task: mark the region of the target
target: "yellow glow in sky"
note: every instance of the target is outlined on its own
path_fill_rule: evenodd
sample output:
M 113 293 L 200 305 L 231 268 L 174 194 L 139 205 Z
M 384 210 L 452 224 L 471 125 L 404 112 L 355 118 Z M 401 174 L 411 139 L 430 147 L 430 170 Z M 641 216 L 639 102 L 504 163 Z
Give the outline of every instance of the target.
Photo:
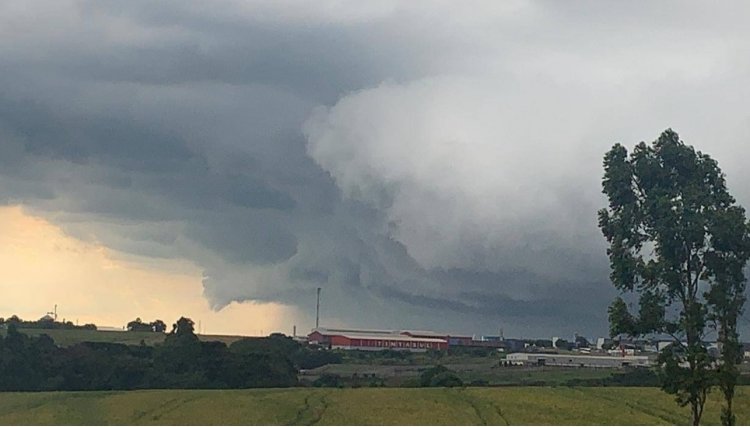
M 166 261 L 170 268 L 161 271 L 118 258 L 117 254 L 100 245 L 83 242 L 66 235 L 56 226 L 42 219 L 26 214 L 20 206 L 0 207 L 0 317 L 8 317 L 15 314 L 26 320 L 36 320 L 58 305 L 58 318 L 81 323 L 94 323 L 101 326 L 121 327 L 138 316 L 148 322 L 158 318 L 170 325 L 182 315 L 189 317 L 202 326 L 203 334 L 267 335 L 272 332 L 291 334 L 294 309 L 278 304 L 234 303 L 218 312 L 212 311 L 202 294 L 201 270 L 187 261 Z

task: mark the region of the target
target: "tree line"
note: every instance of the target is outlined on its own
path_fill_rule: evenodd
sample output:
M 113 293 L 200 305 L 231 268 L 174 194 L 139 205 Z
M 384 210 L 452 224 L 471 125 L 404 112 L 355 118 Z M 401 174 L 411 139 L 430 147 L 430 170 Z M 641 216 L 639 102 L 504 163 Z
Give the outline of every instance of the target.
M 7 319 L 0 317 L 0 327 L 8 327 L 9 325 L 13 325 L 18 328 L 29 329 L 73 329 L 94 330 L 98 329 L 95 324 L 87 324 L 79 326 L 70 321 L 65 321 L 59 322 L 53 319 L 48 319 L 44 318 L 34 321 L 23 320 L 16 315 L 12 315 Z
M 181 317 L 162 344 L 153 346 L 110 343 L 85 342 L 61 348 L 47 335 L 31 337 L 19 332 L 16 323 L 8 323 L 6 336 L 0 339 L 0 391 L 54 391 L 160 389 L 222 389 L 294 386 L 298 384 L 297 374 L 300 368 L 309 369 L 331 363 L 340 363 L 340 356 L 325 350 L 308 348 L 279 333 L 263 338 L 249 338 L 237 341 L 228 346 L 221 342 L 202 342 L 195 334 L 192 320 Z
M 166 332 L 167 327 L 165 323 L 161 320 L 157 320 L 150 322 L 143 322 L 140 317 L 139 317 L 132 321 L 127 324 L 127 330 L 134 332 L 160 332 L 162 333 Z

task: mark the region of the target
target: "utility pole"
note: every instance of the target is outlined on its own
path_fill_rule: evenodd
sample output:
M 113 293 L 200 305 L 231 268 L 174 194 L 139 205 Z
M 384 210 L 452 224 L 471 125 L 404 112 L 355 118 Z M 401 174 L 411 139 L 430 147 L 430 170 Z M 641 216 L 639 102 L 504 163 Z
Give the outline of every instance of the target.
M 320 303 L 320 299 L 321 289 L 319 286 L 317 289 L 317 295 L 316 314 L 316 321 L 315 326 L 317 330 L 319 327 L 319 323 Z

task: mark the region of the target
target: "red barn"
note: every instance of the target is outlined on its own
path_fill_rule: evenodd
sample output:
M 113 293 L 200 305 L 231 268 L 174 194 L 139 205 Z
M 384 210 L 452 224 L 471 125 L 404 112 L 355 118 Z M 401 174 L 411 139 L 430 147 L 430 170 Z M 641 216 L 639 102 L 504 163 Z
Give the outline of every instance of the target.
M 395 331 L 317 328 L 308 336 L 310 344 L 318 344 L 330 348 L 353 350 L 363 350 L 376 351 L 385 349 L 416 352 L 423 352 L 429 350 L 444 350 L 448 348 L 448 340 L 437 338 L 420 338 L 401 334 Z

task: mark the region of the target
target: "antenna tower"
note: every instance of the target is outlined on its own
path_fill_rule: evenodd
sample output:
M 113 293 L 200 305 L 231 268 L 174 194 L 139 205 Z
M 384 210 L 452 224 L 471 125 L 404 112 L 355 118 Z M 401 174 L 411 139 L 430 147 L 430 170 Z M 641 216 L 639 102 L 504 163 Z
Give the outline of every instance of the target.
M 316 321 L 315 325 L 316 329 L 319 328 L 319 323 L 320 303 L 320 299 L 321 289 L 319 286 L 317 289 L 317 295 L 316 314 Z

